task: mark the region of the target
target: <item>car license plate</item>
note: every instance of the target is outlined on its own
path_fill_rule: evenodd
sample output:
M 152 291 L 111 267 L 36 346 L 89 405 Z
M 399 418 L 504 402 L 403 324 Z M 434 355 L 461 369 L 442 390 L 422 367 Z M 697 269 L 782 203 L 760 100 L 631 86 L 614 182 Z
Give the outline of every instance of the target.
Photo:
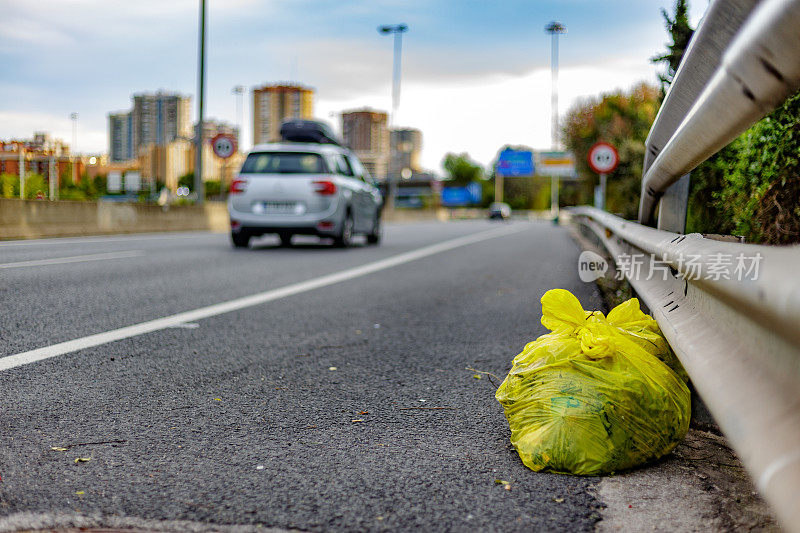
M 281 214 L 302 214 L 304 211 L 304 205 L 295 202 L 266 201 L 268 202 L 258 202 L 253 205 L 253 212 L 257 214 L 264 214 L 268 213 Z

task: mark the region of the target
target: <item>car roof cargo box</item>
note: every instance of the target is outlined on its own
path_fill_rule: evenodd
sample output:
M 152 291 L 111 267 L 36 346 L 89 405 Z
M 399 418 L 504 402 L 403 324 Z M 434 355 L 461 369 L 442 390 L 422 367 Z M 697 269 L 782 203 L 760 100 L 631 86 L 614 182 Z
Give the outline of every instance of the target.
M 335 136 L 329 126 L 323 122 L 310 120 L 292 119 L 283 122 L 280 128 L 280 135 L 283 140 L 293 142 L 300 142 L 326 144 L 332 144 L 341 146 L 342 144 Z

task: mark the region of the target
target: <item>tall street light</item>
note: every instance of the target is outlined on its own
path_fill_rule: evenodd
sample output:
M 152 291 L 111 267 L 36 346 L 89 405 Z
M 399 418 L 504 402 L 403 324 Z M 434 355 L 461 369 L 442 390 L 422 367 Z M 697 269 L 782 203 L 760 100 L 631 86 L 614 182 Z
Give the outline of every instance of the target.
M 243 95 L 245 91 L 245 87 L 241 85 L 237 85 L 232 88 L 231 93 L 235 95 L 236 99 L 236 117 L 238 132 L 239 139 L 237 140 L 240 147 L 241 145 L 241 141 L 243 121 Z
M 408 27 L 405 23 L 395 25 L 383 25 L 378 28 L 378 32 L 382 34 L 394 34 L 393 80 L 392 89 L 392 111 L 389 120 L 389 130 L 392 126 L 396 126 L 397 114 L 399 106 L 401 75 L 401 62 L 402 34 L 408 31 Z M 391 175 L 387 175 L 388 186 L 388 197 L 385 205 L 392 209 L 394 208 L 394 201 L 396 194 L 396 177 Z
M 382 34 L 394 34 L 393 80 L 392 91 L 392 114 L 390 118 L 390 127 L 395 125 L 396 116 L 399 106 L 401 75 L 401 60 L 402 34 L 408 31 L 408 26 L 405 24 L 399 24 L 395 25 L 386 25 L 378 27 L 378 32 Z
M 551 111 L 552 115 L 551 122 L 551 145 L 553 151 L 559 150 L 560 145 L 559 139 L 560 135 L 558 121 L 558 38 L 559 34 L 566 33 L 566 26 L 560 22 L 554 21 L 545 27 L 545 31 L 551 35 Z M 558 224 L 559 216 L 559 189 L 560 181 L 558 176 L 554 175 L 551 178 L 551 215 L 555 224 Z
M 73 112 L 69 115 L 72 122 L 72 147 L 71 151 L 72 157 L 72 181 L 75 185 L 81 180 L 77 175 L 77 161 L 76 157 L 77 151 L 77 123 L 79 115 L 77 112 Z
M 545 27 L 545 31 L 551 35 L 551 110 L 552 114 L 551 125 L 552 129 L 551 136 L 551 144 L 553 150 L 557 150 L 559 146 L 558 107 L 558 38 L 559 34 L 566 33 L 566 26 L 559 22 L 554 21 Z
M 196 202 L 201 205 L 204 201 L 204 190 L 202 178 L 203 170 L 204 124 L 204 99 L 205 77 L 205 36 L 206 0 L 200 0 L 199 25 L 199 44 L 198 73 L 198 109 L 199 115 L 195 137 L 196 145 L 196 159 L 194 181 L 194 189 L 197 196 Z

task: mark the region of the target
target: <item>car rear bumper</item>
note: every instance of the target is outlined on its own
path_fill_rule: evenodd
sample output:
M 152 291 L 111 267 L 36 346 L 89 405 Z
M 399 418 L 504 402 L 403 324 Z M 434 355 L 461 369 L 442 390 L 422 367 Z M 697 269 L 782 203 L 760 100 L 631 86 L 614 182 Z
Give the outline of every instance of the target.
M 244 232 L 254 236 L 271 233 L 300 234 L 327 236 L 332 236 L 340 232 L 344 217 L 343 202 L 333 202 L 330 209 L 323 212 L 300 215 L 266 215 L 249 212 L 236 211 L 230 204 L 228 209 L 231 222 L 231 228 L 234 233 Z

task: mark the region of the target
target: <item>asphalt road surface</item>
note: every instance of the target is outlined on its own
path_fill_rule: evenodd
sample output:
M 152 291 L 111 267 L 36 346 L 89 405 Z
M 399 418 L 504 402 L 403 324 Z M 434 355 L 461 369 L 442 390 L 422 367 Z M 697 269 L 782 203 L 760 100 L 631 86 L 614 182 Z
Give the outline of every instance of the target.
M 226 235 L 207 233 L 118 236 L 0 243 L 0 390 L 0 529 L 78 525 L 136 525 L 151 529 L 198 529 L 237 526 L 324 531 L 384 530 L 471 531 L 591 530 L 598 517 L 591 479 L 531 472 L 523 466 L 509 442 L 509 431 L 489 378 L 468 368 L 504 376 L 512 359 L 526 343 L 543 333 L 539 296 L 558 286 L 573 291 L 587 307 L 602 307 L 594 285 L 582 283 L 577 276 L 578 249 L 565 230 L 547 223 L 471 221 L 388 225 L 382 246 L 359 245 L 343 251 L 305 238 L 289 249 L 266 237 L 247 250 L 233 250 Z

